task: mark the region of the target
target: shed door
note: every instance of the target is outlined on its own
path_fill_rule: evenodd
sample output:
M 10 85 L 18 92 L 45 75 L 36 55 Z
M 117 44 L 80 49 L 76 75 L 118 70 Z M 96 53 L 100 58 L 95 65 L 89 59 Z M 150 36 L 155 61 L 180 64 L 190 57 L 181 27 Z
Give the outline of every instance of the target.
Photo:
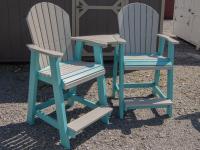
M 121 8 L 123 6 L 126 4 L 125 0 L 73 0 L 73 14 L 72 18 L 74 18 L 72 28 L 73 26 L 73 35 L 76 36 L 81 35 L 104 34 L 115 33 L 118 31 L 117 14 Z
M 73 20 L 72 25 L 72 32 L 73 36 L 93 35 L 104 34 L 111 34 L 118 33 L 118 24 L 117 15 L 120 10 L 128 1 L 124 0 L 73 0 L 72 3 L 73 7 L 72 12 L 72 16 Z M 92 52 L 91 47 L 86 47 L 83 54 L 85 56 L 93 56 Z M 112 49 L 109 48 L 104 51 L 104 55 L 107 56 L 113 56 Z

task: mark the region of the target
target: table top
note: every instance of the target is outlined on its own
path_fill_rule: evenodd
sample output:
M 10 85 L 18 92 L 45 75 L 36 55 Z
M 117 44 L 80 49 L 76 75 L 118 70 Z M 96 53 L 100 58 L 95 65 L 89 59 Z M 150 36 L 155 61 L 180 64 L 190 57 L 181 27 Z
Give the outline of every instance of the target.
M 113 46 L 114 46 L 125 43 L 127 42 L 125 40 L 121 38 L 119 34 L 113 34 L 111 35 L 98 35 L 84 36 L 72 37 L 72 40 L 78 40 L 83 41 L 88 43 L 92 43 L 90 44 L 94 43 L 99 44 L 104 47 Z

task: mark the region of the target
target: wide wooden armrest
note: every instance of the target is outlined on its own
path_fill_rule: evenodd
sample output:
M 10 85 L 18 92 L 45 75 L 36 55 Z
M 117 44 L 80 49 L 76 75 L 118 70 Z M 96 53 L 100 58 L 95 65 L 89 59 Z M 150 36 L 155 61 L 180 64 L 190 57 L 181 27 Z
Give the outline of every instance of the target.
M 121 39 L 119 35 L 115 34 L 116 35 L 98 35 L 86 36 L 72 37 L 72 40 L 76 40 L 84 42 L 85 45 L 94 46 L 95 44 L 98 45 L 103 46 L 101 47 L 106 47 L 110 45 L 111 46 L 115 46 L 119 44 L 125 43 L 127 42 L 123 39 Z
M 121 38 L 119 34 L 115 34 L 112 36 L 116 39 L 114 40 L 118 40 L 116 41 L 120 44 L 125 44 L 126 42 L 126 40 L 122 38 Z
M 157 34 L 157 36 L 165 39 L 173 44 L 179 44 L 179 41 L 176 40 L 166 35 L 162 34 Z
M 32 51 L 36 51 L 42 54 L 48 55 L 54 57 L 62 57 L 64 54 L 60 52 L 53 50 L 46 49 L 36 46 L 38 45 L 31 44 L 27 44 L 27 47 Z

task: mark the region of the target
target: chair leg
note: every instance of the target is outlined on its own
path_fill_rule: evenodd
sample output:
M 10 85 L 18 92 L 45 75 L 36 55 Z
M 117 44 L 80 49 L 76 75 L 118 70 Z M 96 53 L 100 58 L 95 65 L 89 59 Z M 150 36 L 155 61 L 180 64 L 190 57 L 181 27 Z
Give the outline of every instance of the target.
M 117 77 L 118 65 L 118 49 L 120 48 L 116 47 L 114 53 L 114 59 L 113 74 L 113 78 L 112 93 L 112 97 L 115 98 L 116 90 L 116 86 L 117 82 L 116 84 Z
M 155 86 L 159 86 L 160 76 L 160 70 L 155 70 L 154 80 Z M 152 93 L 155 97 L 156 95 L 155 87 L 153 87 Z
M 171 99 L 172 101 L 173 99 L 173 68 L 172 70 L 168 70 L 167 81 L 167 98 Z M 172 106 L 171 105 L 167 107 L 167 114 L 170 116 L 168 117 L 172 117 L 173 113 L 172 115 Z
M 28 102 L 28 107 L 27 118 L 27 122 L 32 125 L 33 125 L 35 121 L 36 105 L 35 107 L 36 103 L 37 93 L 38 82 L 37 73 L 39 66 L 38 61 L 39 63 L 39 54 L 35 52 L 31 51 L 30 72 L 29 85 Z
M 121 45 L 120 48 L 120 52 L 119 67 L 119 113 L 120 119 L 123 119 L 124 117 L 125 106 L 124 99 L 124 45 Z
M 61 143 L 65 148 L 70 149 L 70 145 L 69 138 L 67 132 L 67 122 L 65 108 L 64 100 L 63 91 L 61 87 L 56 85 L 53 85 L 54 98 L 55 98 L 56 109 L 57 119 L 59 127 L 59 132 Z
M 69 98 L 68 100 L 67 107 L 69 108 L 73 106 L 74 104 L 74 100 Z M 73 88 L 68 91 L 74 95 L 76 95 L 77 89 L 76 87 Z
M 108 106 L 107 98 L 106 93 L 106 86 L 105 77 L 103 76 L 101 76 L 97 78 L 98 90 L 99 102 L 100 106 Z M 105 124 L 109 124 L 109 120 L 110 114 L 106 116 L 101 119 L 103 123 L 104 122 Z
M 27 118 L 27 122 L 31 125 L 33 125 L 35 122 L 36 105 L 37 92 L 38 82 L 37 77 L 32 74 L 30 74 L 29 88 L 28 99 L 28 109 Z
M 124 110 L 125 112 L 124 106 L 125 108 L 124 103 L 124 71 L 122 70 L 120 70 L 119 81 L 119 113 L 120 119 L 123 119 L 124 117 Z

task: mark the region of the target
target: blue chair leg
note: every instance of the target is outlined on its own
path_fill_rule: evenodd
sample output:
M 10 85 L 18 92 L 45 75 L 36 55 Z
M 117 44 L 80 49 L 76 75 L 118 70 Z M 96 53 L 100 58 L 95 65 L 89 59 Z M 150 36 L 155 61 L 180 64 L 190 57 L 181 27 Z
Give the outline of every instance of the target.
M 106 91 L 106 85 L 105 76 L 101 76 L 97 78 L 98 89 L 99 101 L 100 106 L 108 106 Z M 93 47 L 94 51 L 95 61 L 97 64 L 101 64 L 103 67 L 103 62 L 102 47 L 97 45 Z M 110 115 L 108 115 L 106 116 L 101 119 L 102 121 L 103 122 L 107 124 L 109 124 L 109 119 Z
M 173 68 L 172 70 L 168 70 L 167 81 L 167 98 L 171 99 L 172 101 L 173 99 Z M 167 107 L 167 115 L 168 113 L 169 117 L 172 117 L 173 113 L 172 115 L 173 110 L 172 112 L 172 106 L 171 105 Z
M 61 78 L 59 68 L 59 59 L 52 57 L 50 57 L 50 61 L 51 73 L 53 84 L 52 83 L 56 108 L 56 113 L 57 117 L 58 127 L 61 143 L 65 148 L 70 149 L 70 143 L 67 128 L 67 118 L 65 109 L 64 96 L 62 86 Z
M 124 99 L 124 45 L 120 45 L 120 49 L 119 58 L 120 56 L 119 63 L 119 113 L 120 119 L 123 119 L 124 117 L 125 106 Z
M 113 73 L 113 78 L 112 93 L 112 97 L 115 98 L 116 91 L 116 87 L 117 81 L 116 83 L 117 78 L 118 66 L 118 61 L 119 57 L 118 59 L 118 53 L 119 47 L 117 46 L 114 51 L 114 58 Z
M 57 85 L 53 85 L 54 98 L 55 98 L 56 109 L 57 119 L 59 127 L 59 132 L 61 143 L 65 148 L 70 149 L 70 143 L 67 131 L 67 121 L 65 107 L 63 92 L 62 88 L 61 87 Z
M 36 105 L 37 91 L 38 82 L 37 78 L 32 75 L 30 75 L 29 89 L 28 98 L 28 109 L 27 118 L 27 122 L 31 125 L 33 125 L 35 122 Z
M 39 57 L 38 53 L 32 52 L 31 51 L 31 56 L 30 73 L 29 86 L 28 101 L 28 105 L 27 122 L 31 125 L 33 125 L 35 121 L 36 106 L 37 90 L 38 85 L 37 72 L 39 65 L 38 66 Z
M 101 76 L 97 78 L 98 90 L 99 102 L 100 106 L 108 106 L 106 91 L 106 86 L 105 77 L 103 76 Z M 109 124 L 109 122 L 110 114 L 106 116 L 101 119 L 103 123 L 108 124 Z
M 74 104 L 74 99 L 70 99 L 69 97 L 67 105 L 68 107 L 72 107 Z M 77 88 L 75 87 L 69 90 L 69 91 L 72 95 L 76 95 L 77 91 Z
M 155 86 L 159 86 L 160 76 L 160 70 L 155 70 L 154 80 Z M 157 95 L 155 89 L 155 87 L 153 87 L 152 93 L 155 97 Z

